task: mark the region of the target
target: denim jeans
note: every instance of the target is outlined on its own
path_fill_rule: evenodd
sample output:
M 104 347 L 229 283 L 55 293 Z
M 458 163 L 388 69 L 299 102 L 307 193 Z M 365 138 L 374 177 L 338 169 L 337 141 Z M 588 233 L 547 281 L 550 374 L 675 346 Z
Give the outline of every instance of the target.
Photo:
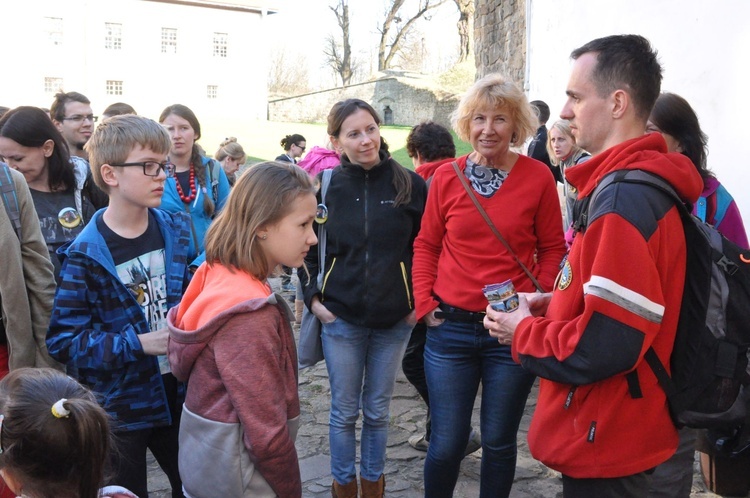
M 509 347 L 500 345 L 480 323 L 465 323 L 447 320 L 442 325 L 428 328 L 425 356 L 425 370 L 429 390 L 432 432 L 425 464 L 425 496 L 431 498 L 452 497 L 470 430 L 473 407 L 480 381 L 483 386 L 480 415 L 480 424 L 483 450 L 481 467 L 480 498 L 507 497 L 513 484 L 517 452 L 517 432 L 529 392 L 535 377 L 513 361 Z
M 389 421 L 389 407 L 395 383 L 395 378 L 409 338 L 412 326 L 402 319 L 391 328 L 377 329 L 358 326 L 337 318 L 334 322 L 322 325 L 322 341 L 331 389 L 331 403 L 329 431 L 332 476 L 340 484 L 346 484 L 356 478 L 356 447 L 355 424 L 359 416 L 361 405 L 363 416 L 360 455 L 360 476 L 368 480 L 376 481 L 384 471 Z
M 429 397 L 424 367 L 424 353 L 426 338 L 427 326 L 422 323 L 418 323 L 412 330 L 402 362 L 402 370 L 408 381 L 415 387 L 427 406 L 427 412 L 425 428 L 425 440 L 429 442 L 431 434 L 431 426 L 429 406 Z

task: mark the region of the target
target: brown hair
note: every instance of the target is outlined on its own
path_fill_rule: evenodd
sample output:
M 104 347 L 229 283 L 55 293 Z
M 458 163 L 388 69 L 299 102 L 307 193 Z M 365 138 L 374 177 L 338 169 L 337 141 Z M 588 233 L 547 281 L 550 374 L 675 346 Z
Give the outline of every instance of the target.
M 249 273 L 261 280 L 267 278 L 272 271 L 261 247 L 257 242 L 257 231 L 280 220 L 290 212 L 294 199 L 305 194 L 316 194 L 312 180 L 306 172 L 294 164 L 274 161 L 269 161 L 253 166 L 238 179 L 222 210 L 210 226 L 205 237 L 205 247 L 206 261 L 210 264 L 218 262 L 225 267 Z
M 90 100 L 84 95 L 78 92 L 58 92 L 55 96 L 49 112 L 52 119 L 61 123 L 65 117 L 65 110 L 67 102 L 78 102 L 84 104 L 90 105 Z
M 201 137 L 201 131 L 200 124 L 196 116 L 191 109 L 184 105 L 180 104 L 174 104 L 164 109 L 161 114 L 159 119 L 159 123 L 163 123 L 167 117 L 173 114 L 186 120 L 190 125 L 195 133 L 195 139 L 192 148 L 190 161 L 193 165 L 195 172 L 195 177 L 202 189 L 206 189 L 206 167 L 203 163 L 203 157 L 200 152 L 197 142 Z M 207 216 L 211 217 L 214 213 L 215 205 L 210 194 L 208 195 L 203 195 L 203 207 Z M 205 191 L 210 192 L 210 187 Z
M 627 91 L 633 103 L 635 115 L 645 123 L 660 92 L 662 77 L 662 68 L 658 60 L 658 55 L 647 39 L 640 35 L 627 34 L 609 36 L 593 40 L 571 52 L 571 58 L 575 60 L 587 53 L 596 53 L 597 64 L 590 75 L 600 97 L 605 97 L 619 89 Z
M 375 109 L 366 102 L 359 99 L 348 99 L 334 104 L 327 118 L 327 131 L 330 137 L 337 138 L 340 133 L 344 121 L 351 115 L 361 109 L 367 111 L 373 118 L 376 124 L 380 126 L 381 121 Z M 395 203 L 392 206 L 397 207 L 403 204 L 407 204 L 411 201 L 412 181 L 411 177 L 408 171 L 395 160 L 389 161 L 393 172 L 393 185 L 396 191 Z M 382 146 L 383 139 L 378 146 Z
M 105 192 L 109 193 L 110 187 L 102 180 L 101 167 L 104 164 L 123 163 L 137 145 L 158 154 L 167 154 L 171 147 L 171 141 L 169 135 L 163 126 L 146 117 L 130 114 L 125 114 L 111 117 L 99 124 L 84 148 L 89 155 L 92 176 L 97 186 Z
M 59 496 L 82 498 L 97 498 L 104 479 L 104 466 L 108 459 L 111 443 L 108 417 L 91 392 L 71 378 L 60 372 L 49 368 L 23 368 L 12 371 L 0 383 L 0 413 L 4 418 L 0 427 L 0 466 L 23 484 L 24 496 Z M 58 418 L 52 411 L 52 405 L 63 399 L 62 407 L 70 413 Z

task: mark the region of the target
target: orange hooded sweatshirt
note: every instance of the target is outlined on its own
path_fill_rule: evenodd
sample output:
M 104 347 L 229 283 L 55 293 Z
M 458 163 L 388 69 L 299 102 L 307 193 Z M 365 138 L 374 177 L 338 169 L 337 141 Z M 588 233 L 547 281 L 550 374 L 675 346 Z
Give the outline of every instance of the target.
M 174 376 L 188 384 L 180 437 L 180 464 L 186 489 L 190 494 L 201 495 L 188 487 L 192 483 L 199 487 L 210 481 L 220 486 L 235 479 L 242 490 L 231 489 L 224 492 L 238 496 L 253 496 L 252 487 L 258 485 L 258 473 L 279 497 L 301 497 L 301 484 L 298 461 L 294 443 L 300 407 L 297 386 L 297 359 L 295 342 L 290 325 L 293 314 L 284 300 L 271 293 L 269 285 L 239 270 L 232 271 L 218 264 L 203 264 L 195 274 L 179 306 L 170 310 L 168 317 L 170 332 L 168 355 Z M 245 451 L 229 458 L 225 466 L 215 460 L 238 451 L 227 442 L 236 435 L 243 440 Z M 248 472 L 245 465 L 231 465 L 247 457 L 257 472 Z M 210 452 L 217 447 L 223 447 L 214 460 Z

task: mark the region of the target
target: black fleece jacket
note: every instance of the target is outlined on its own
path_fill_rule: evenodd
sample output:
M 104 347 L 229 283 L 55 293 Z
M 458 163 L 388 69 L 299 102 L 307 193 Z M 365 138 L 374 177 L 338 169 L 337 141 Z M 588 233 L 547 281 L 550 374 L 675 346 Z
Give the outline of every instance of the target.
M 425 182 L 415 173 L 407 170 L 412 180 L 411 201 L 394 208 L 396 190 L 393 185 L 394 167 L 403 167 L 381 152 L 381 162 L 369 170 L 350 162 L 346 156 L 342 156 L 342 164 L 334 170 L 324 203 L 328 209 L 328 217 L 325 224 L 327 240 L 323 286 L 317 286 L 318 260 L 317 246 L 311 248 L 305 261 L 310 275 L 309 280 L 304 271 L 299 272 L 304 286 L 305 302 L 309 306 L 314 296 L 318 294 L 325 307 L 334 314 L 353 324 L 375 328 L 389 328 L 409 314 L 413 308 L 413 297 L 411 276 L 413 243 L 419 231 L 427 193 Z

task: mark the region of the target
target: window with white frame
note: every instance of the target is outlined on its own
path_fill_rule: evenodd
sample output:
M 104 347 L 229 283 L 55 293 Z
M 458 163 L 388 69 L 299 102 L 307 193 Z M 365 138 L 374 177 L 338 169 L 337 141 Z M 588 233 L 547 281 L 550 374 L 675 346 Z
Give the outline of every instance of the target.
M 60 91 L 63 87 L 63 78 L 57 77 L 44 77 L 44 92 L 47 94 L 54 94 Z
M 62 46 L 63 42 L 63 19 L 55 17 L 44 17 L 44 27 L 49 43 L 53 46 Z
M 122 24 L 118 23 L 105 23 L 105 49 L 112 50 L 122 50 Z
M 121 96 L 123 93 L 123 80 L 106 80 L 106 95 Z
M 217 99 L 218 95 L 218 85 L 208 85 L 207 88 L 207 98 L 210 99 Z
M 162 28 L 161 33 L 161 53 L 172 54 L 177 54 L 177 29 L 173 28 Z
M 227 58 L 228 37 L 227 33 L 214 32 L 213 37 L 213 56 L 216 57 Z

